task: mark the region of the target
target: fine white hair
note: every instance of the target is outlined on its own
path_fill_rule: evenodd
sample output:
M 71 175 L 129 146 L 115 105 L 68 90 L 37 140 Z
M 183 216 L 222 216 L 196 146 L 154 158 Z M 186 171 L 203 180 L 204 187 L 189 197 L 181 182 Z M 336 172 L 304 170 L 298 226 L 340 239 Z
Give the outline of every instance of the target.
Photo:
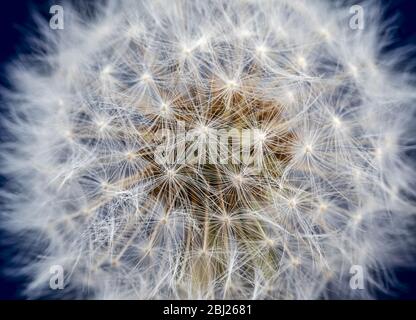
M 409 263 L 414 242 L 414 188 L 416 176 L 410 153 L 414 148 L 414 105 L 416 94 L 414 76 L 403 65 L 408 55 L 408 48 L 385 50 L 392 40 L 381 17 L 383 10 L 370 0 L 359 3 L 366 23 L 354 29 L 349 2 L 298 0 L 173 0 L 125 0 L 96 5 L 93 11 L 64 4 L 64 29 L 52 30 L 47 21 L 38 20 L 40 38 L 28 39 L 34 49 L 32 54 L 18 58 L 8 73 L 14 88 L 4 92 L 8 111 L 3 123 L 9 138 L 1 147 L 1 172 L 8 178 L 9 186 L 1 195 L 5 204 L 1 224 L 24 248 L 15 265 L 28 279 L 26 295 L 31 298 L 54 296 L 97 299 L 278 299 L 371 298 L 376 290 L 387 290 L 393 267 Z M 176 120 L 184 122 L 188 131 L 206 134 L 226 128 L 259 130 L 255 142 L 260 150 L 262 171 L 254 173 L 247 164 L 202 162 L 162 164 L 154 160 L 158 139 L 156 129 L 171 128 Z M 65 290 L 50 290 L 51 266 L 59 265 L 64 272 Z M 351 285 L 351 270 L 362 270 L 363 288 Z M 202 138 L 187 144 L 203 144 Z

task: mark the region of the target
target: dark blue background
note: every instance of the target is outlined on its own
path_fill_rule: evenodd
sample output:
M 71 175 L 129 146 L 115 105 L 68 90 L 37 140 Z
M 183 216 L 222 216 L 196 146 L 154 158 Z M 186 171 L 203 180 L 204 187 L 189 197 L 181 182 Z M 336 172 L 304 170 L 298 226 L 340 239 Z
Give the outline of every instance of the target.
M 63 1 L 49 1 L 33 0 L 29 1 L 21 0 L 1 0 L 0 5 L 0 85 L 8 87 L 4 66 L 15 58 L 18 53 L 25 52 L 30 52 L 30 48 L 24 47 L 25 33 L 35 31 L 34 26 L 31 22 L 31 14 L 34 9 L 46 17 L 49 15 L 49 8 L 51 4 L 59 4 Z M 396 27 L 393 31 L 396 42 L 391 48 L 407 45 L 416 45 L 416 0 L 379 0 L 383 3 L 390 5 L 385 13 L 386 18 L 397 16 Z M 13 277 L 9 275 L 1 274 L 11 265 L 10 260 L 15 253 L 15 248 L 6 245 L 6 237 L 4 233 L 0 231 L 0 299 L 15 299 L 22 298 L 19 294 L 23 287 L 24 279 Z M 411 268 L 395 270 L 400 286 L 391 290 L 397 294 L 393 296 L 378 295 L 380 299 L 392 298 L 399 299 L 416 299 L 416 267 Z M 5 179 L 0 176 L 0 188 L 6 183 Z M 0 113 L 5 112 L 3 104 L 0 99 Z M 5 133 L 0 128 L 0 142 Z M 412 58 L 412 65 L 416 65 L 416 56 Z

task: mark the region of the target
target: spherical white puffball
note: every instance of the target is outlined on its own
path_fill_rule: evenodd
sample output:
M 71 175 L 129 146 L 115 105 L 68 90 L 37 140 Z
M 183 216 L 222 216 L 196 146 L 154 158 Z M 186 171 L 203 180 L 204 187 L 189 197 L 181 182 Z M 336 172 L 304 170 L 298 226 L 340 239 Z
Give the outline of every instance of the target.
M 39 22 L 40 38 L 30 40 L 35 52 L 16 61 L 9 74 L 14 87 L 5 93 L 9 112 L 3 123 L 10 137 L 1 147 L 1 172 L 9 178 L 9 188 L 1 194 L 6 205 L 0 224 L 24 246 L 18 272 L 29 277 L 26 295 L 31 298 L 55 296 L 98 299 L 305 299 L 371 297 L 375 290 L 384 289 L 392 267 L 408 262 L 413 236 L 415 171 L 409 153 L 414 147 L 414 104 L 416 96 L 414 76 L 401 67 L 408 49 L 384 50 L 390 42 L 381 18 L 382 10 L 369 0 L 352 9 L 344 2 L 300 0 L 173 0 L 125 0 L 96 6 L 93 12 L 63 4 L 64 29 L 51 29 L 47 20 Z M 52 291 L 56 278 L 55 270 L 62 271 L 64 290 Z

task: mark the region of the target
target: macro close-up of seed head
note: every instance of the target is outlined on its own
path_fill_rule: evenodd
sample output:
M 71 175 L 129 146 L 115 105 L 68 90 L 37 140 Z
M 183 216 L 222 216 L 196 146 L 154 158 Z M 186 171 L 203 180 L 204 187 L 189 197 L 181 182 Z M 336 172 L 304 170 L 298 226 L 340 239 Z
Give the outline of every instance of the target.
M 392 268 L 413 262 L 415 205 L 414 200 L 416 174 L 411 153 L 414 149 L 414 106 L 416 95 L 414 75 L 403 67 L 408 49 L 383 51 L 389 45 L 388 24 L 381 20 L 382 8 L 373 1 L 354 3 L 347 1 L 261 0 L 133 1 L 107 1 L 88 9 L 65 3 L 55 10 L 63 9 L 62 26 L 38 19 L 39 38 L 30 38 L 34 53 L 20 56 L 8 69 L 13 88 L 1 91 L 7 102 L 7 114 L 2 121 L 9 138 L 1 144 L 1 173 L 9 178 L 7 188 L 1 191 L 2 207 L 1 227 L 20 244 L 22 253 L 16 257 L 17 272 L 27 278 L 24 295 L 30 298 L 144 299 L 328 299 L 373 298 L 376 291 L 388 292 L 389 283 L 393 281 Z M 62 271 L 64 290 L 52 291 L 54 270 Z

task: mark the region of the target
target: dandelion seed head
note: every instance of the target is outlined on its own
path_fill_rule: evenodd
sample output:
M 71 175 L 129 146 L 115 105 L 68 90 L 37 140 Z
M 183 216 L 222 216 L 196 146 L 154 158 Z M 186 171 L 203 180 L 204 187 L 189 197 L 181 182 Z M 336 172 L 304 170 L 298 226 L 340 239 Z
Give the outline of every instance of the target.
M 414 150 L 414 78 L 409 72 L 396 70 L 404 53 L 399 47 L 396 56 L 383 53 L 382 24 L 377 17 L 380 8 L 368 1 L 366 29 L 353 31 L 345 19 L 349 8 L 324 1 L 251 1 L 190 1 L 128 0 L 112 5 L 96 5 L 94 18 L 65 4 L 65 29 L 58 32 L 41 27 L 44 50 L 34 64 L 22 57 L 10 74 L 16 86 L 6 95 L 11 116 L 3 123 L 13 139 L 2 146 L 2 172 L 14 183 L 2 195 L 7 205 L 1 221 L 5 229 L 31 243 L 36 256 L 21 272 L 30 278 L 26 295 L 30 297 L 49 297 L 49 265 L 62 265 L 67 274 L 65 280 L 75 297 L 129 299 L 302 299 L 372 297 L 372 289 L 383 282 L 384 271 L 408 261 L 408 248 L 414 244 L 411 228 L 415 215 L 414 196 L 415 169 L 408 152 Z M 366 290 L 349 289 L 349 265 L 361 265 L 366 272 Z M 235 152 L 233 143 L 240 142 L 244 131 L 250 133 L 250 147 Z M 221 151 L 217 158 L 207 151 Z

